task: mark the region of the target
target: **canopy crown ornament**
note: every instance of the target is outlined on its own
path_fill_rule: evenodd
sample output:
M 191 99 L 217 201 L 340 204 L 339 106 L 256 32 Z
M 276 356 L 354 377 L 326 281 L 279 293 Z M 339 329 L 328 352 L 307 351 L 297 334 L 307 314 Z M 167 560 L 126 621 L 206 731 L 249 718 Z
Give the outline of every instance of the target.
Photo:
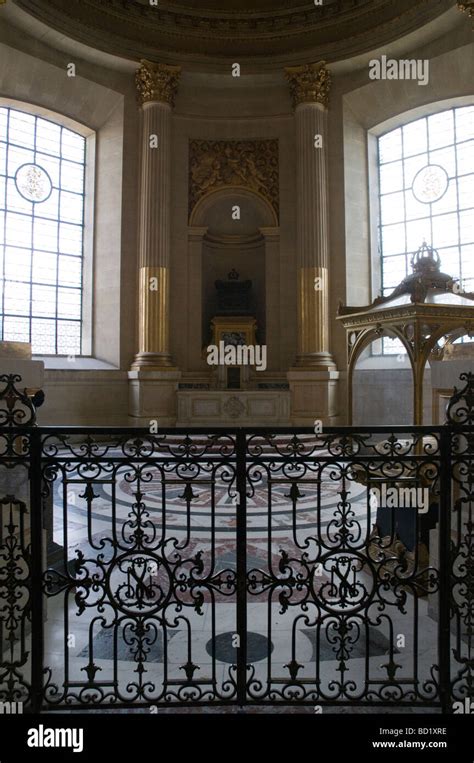
M 438 251 L 423 241 L 422 245 L 413 255 L 411 261 L 412 271 L 394 290 L 386 300 L 390 300 L 405 294 L 409 294 L 411 303 L 424 303 L 430 289 L 438 289 L 442 291 L 459 294 L 461 290 L 455 280 L 449 275 L 440 271 L 441 261 Z
M 181 67 L 151 62 L 146 60 L 140 60 L 140 66 L 136 73 L 135 80 L 139 101 L 142 105 L 149 102 L 162 102 L 174 106 L 175 98 L 177 93 L 179 81 L 181 73 Z
M 374 308 L 378 310 L 384 306 L 388 307 L 401 297 L 408 296 L 411 304 L 418 305 L 431 301 L 434 295 L 441 297 L 443 293 L 456 295 L 460 303 L 465 299 L 474 300 L 474 293 L 466 292 L 462 289 L 458 281 L 450 275 L 441 271 L 441 260 L 437 250 L 423 241 L 422 245 L 413 255 L 411 259 L 412 273 L 405 277 L 389 295 L 376 297 L 371 304 L 359 307 L 345 306 L 340 302 L 338 308 L 338 316 L 369 311 Z
M 412 267 L 415 272 L 439 271 L 441 262 L 439 254 L 437 250 L 427 244 L 425 239 L 422 244 L 412 257 L 411 262 Z
M 302 103 L 319 103 L 326 107 L 329 105 L 329 100 L 331 84 L 331 72 L 327 69 L 325 60 L 321 62 L 286 68 L 285 73 L 288 81 L 293 102 L 295 108 Z

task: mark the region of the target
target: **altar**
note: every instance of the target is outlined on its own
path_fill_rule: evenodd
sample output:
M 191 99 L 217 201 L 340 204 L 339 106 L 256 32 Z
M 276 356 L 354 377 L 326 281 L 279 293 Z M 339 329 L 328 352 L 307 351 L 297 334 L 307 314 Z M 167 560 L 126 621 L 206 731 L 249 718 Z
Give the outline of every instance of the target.
M 199 387 L 185 382 L 181 384 L 177 394 L 178 404 L 178 425 L 200 425 L 225 426 L 236 422 L 240 425 L 276 425 L 289 422 L 290 412 L 290 394 L 287 382 L 273 379 L 265 374 L 267 349 L 266 344 L 260 341 L 261 333 L 253 309 L 252 280 L 241 280 L 233 267 L 226 280 L 215 280 L 217 310 L 210 322 L 209 331 L 210 341 L 202 349 L 202 355 L 206 360 L 209 369 L 206 381 L 200 383 Z

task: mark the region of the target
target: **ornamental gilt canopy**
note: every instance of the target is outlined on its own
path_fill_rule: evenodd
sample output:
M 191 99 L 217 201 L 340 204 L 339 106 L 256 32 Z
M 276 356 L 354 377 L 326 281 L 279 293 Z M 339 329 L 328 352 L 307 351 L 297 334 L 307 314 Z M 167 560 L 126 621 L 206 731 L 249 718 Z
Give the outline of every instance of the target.
M 414 387 L 414 424 L 422 424 L 422 391 L 424 368 L 429 359 L 442 360 L 445 346 L 464 334 L 471 336 L 474 332 L 474 294 L 463 292 L 458 282 L 451 276 L 441 271 L 441 262 L 438 252 L 424 242 L 411 259 L 412 271 L 388 296 L 376 298 L 369 306 L 344 306 L 339 304 L 337 318 L 345 327 L 347 334 L 348 371 L 349 381 L 349 415 L 351 419 L 352 401 L 352 378 L 357 359 L 368 345 L 384 336 L 399 339 L 405 348 L 412 368 Z

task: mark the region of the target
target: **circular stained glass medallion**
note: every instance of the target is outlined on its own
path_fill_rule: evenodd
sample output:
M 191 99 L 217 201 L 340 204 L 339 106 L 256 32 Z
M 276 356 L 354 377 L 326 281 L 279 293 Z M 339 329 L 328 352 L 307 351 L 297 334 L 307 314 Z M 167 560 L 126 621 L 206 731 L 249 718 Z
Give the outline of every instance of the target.
M 448 175 L 443 167 L 439 165 L 425 165 L 416 175 L 413 182 L 412 189 L 413 194 L 418 201 L 425 204 L 437 202 L 445 194 L 448 187 L 449 181 Z
M 52 183 L 49 175 L 45 169 L 36 164 L 29 163 L 21 166 L 17 171 L 15 177 L 15 183 L 18 191 L 23 198 L 30 202 L 39 203 L 46 201 L 52 193 Z

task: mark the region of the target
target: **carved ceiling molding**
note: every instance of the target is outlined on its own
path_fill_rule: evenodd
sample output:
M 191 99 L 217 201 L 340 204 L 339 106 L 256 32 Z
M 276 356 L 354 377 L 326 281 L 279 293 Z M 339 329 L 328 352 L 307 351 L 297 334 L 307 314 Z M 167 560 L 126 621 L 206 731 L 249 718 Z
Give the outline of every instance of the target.
M 294 0 L 285 7 L 263 11 L 254 8 L 257 4 L 242 2 L 243 9 L 238 10 L 194 8 L 184 2 L 170 2 L 160 0 L 157 6 L 150 5 L 149 0 L 68 0 L 67 5 L 61 0 L 30 0 L 30 2 L 17 2 L 18 5 L 30 5 L 39 7 L 43 4 L 60 6 L 64 13 L 73 19 L 79 4 L 84 18 L 92 10 L 106 12 L 110 19 L 120 21 L 125 17 L 133 24 L 157 25 L 176 28 L 182 33 L 186 30 L 197 32 L 208 31 L 216 33 L 223 32 L 254 35 L 259 32 L 278 32 L 321 25 L 321 23 L 332 23 L 345 14 L 354 19 L 361 10 L 373 12 L 375 6 L 385 7 L 391 5 L 391 0 L 325 0 L 322 6 L 315 6 L 313 0 Z
M 203 198 L 213 192 L 227 187 L 242 188 L 258 194 L 270 204 L 278 219 L 279 211 L 279 148 L 277 139 L 234 141 L 214 141 L 193 139 L 189 141 L 189 215 L 190 217 L 197 203 Z
M 99 50 L 134 60 L 148 59 L 180 64 L 191 62 L 213 67 L 225 60 L 262 62 L 266 69 L 277 68 L 278 64 L 299 63 L 323 59 L 334 61 L 369 50 L 410 33 L 439 16 L 453 5 L 452 0 L 325 0 L 322 6 L 315 6 L 313 0 L 290 0 L 279 2 L 275 10 L 267 10 L 268 4 L 261 10 L 249 1 L 233 2 L 229 10 L 203 9 L 191 0 L 160 0 L 158 6 L 151 6 L 148 0 L 67 0 L 11 0 L 15 5 L 62 34 Z

